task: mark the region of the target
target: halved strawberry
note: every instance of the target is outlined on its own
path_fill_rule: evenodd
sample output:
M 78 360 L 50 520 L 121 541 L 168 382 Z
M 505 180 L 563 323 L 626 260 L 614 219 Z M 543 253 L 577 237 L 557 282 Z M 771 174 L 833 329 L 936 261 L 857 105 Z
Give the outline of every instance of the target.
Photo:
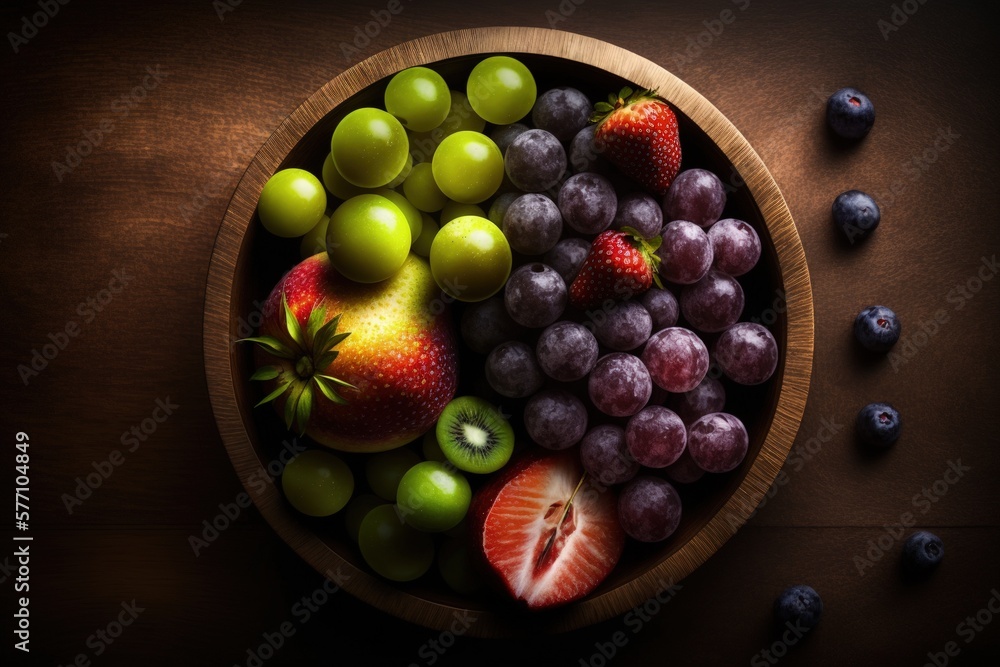
M 538 609 L 561 605 L 584 597 L 600 584 L 616 565 L 624 547 L 625 535 L 617 519 L 615 491 L 590 485 L 574 452 L 545 453 L 531 452 L 507 467 L 500 476 L 476 494 L 470 512 L 472 534 L 476 541 L 475 548 L 512 596 L 525 602 L 529 608 Z

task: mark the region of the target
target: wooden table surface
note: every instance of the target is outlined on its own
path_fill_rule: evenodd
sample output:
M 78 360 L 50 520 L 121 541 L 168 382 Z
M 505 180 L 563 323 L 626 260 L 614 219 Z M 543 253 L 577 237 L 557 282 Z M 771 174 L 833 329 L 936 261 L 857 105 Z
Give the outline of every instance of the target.
M 4 331 L 2 354 L 3 490 L 13 495 L 16 432 L 30 436 L 30 656 L 12 652 L 17 572 L 9 518 L 0 557 L 4 648 L 21 664 L 169 665 L 316 664 L 429 665 L 500 664 L 857 665 L 1000 664 L 1000 457 L 998 447 L 1000 280 L 996 280 L 1000 200 L 994 171 L 999 150 L 996 15 L 985 3 L 716 0 L 676 3 L 588 0 L 470 4 L 403 0 L 390 15 L 383 0 L 325 3 L 237 0 L 149 3 L 6 2 L 0 23 L 10 43 L 2 58 L 3 214 L 0 218 L 0 302 Z M 208 264 L 223 211 L 251 156 L 286 115 L 325 82 L 365 56 L 414 37 L 461 27 L 507 25 L 548 26 L 622 45 L 674 71 L 724 112 L 763 156 L 789 204 L 809 260 L 816 306 L 816 352 L 810 397 L 795 448 L 765 507 L 663 605 L 656 604 L 586 629 L 537 641 L 479 641 L 410 626 L 339 592 L 308 613 L 299 601 L 323 583 L 249 507 L 196 555 L 188 541 L 242 492 L 215 428 L 202 367 L 202 315 Z M 851 149 L 833 144 L 824 130 L 823 111 L 826 95 L 847 84 L 869 92 L 879 115 L 870 137 Z M 809 583 L 822 594 L 826 609 L 820 626 L 790 647 L 770 632 L 771 603 L 779 591 L 793 583 Z M 840 240 L 829 218 L 830 201 L 849 187 L 871 191 L 882 205 L 883 223 L 871 242 L 853 248 Z M 875 361 L 858 354 L 849 329 L 856 312 L 874 302 L 891 306 L 902 316 L 904 336 L 894 357 Z M 850 424 L 859 407 L 876 399 L 896 404 L 905 424 L 901 441 L 883 456 L 869 457 L 856 445 Z M 915 586 L 899 578 L 900 524 L 910 522 L 941 535 L 948 555 L 931 580 Z M 369 42 L 352 43 L 374 16 L 392 17 Z

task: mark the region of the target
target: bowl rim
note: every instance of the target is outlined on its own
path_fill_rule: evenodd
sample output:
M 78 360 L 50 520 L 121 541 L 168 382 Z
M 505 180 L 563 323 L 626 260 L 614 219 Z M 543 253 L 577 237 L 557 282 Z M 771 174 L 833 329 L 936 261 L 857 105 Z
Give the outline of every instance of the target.
M 737 170 L 759 210 L 774 247 L 786 310 L 785 348 L 774 415 L 759 452 L 740 485 L 690 541 L 642 575 L 615 588 L 587 598 L 529 624 L 533 631 L 568 631 L 614 617 L 663 592 L 699 567 L 751 517 L 782 467 L 799 429 L 809 390 L 814 342 L 814 315 L 811 286 L 804 251 L 790 211 L 774 179 L 748 141 L 714 105 L 667 69 L 626 49 L 592 37 L 547 28 L 503 26 L 464 29 L 423 36 L 388 48 L 346 69 L 325 84 L 282 121 L 259 150 L 240 179 L 225 214 L 213 250 L 207 280 L 203 326 L 203 346 L 207 384 L 218 430 L 239 478 L 248 492 L 258 475 L 271 479 L 246 430 L 234 385 L 234 307 L 232 296 L 240 252 L 263 184 L 313 125 L 358 91 L 402 69 L 448 59 L 494 53 L 543 55 L 590 64 L 645 88 L 655 89 L 707 135 Z M 347 561 L 308 527 L 283 520 L 282 498 L 275 483 L 250 494 L 261 514 L 282 539 L 317 570 L 361 600 L 399 618 L 436 630 L 449 629 L 457 615 L 470 610 L 421 598 L 393 586 Z M 524 632 L 506 614 L 474 609 L 468 634 L 485 637 L 507 636 Z

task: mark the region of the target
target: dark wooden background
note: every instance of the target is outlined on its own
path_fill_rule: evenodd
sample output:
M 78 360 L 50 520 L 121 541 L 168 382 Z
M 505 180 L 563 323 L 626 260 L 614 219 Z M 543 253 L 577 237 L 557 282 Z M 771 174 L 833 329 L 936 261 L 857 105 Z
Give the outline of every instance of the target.
M 922 665 L 954 640 L 961 664 L 1000 664 L 1000 618 L 985 609 L 1000 585 L 1000 458 L 998 447 L 1000 281 L 987 266 L 999 250 L 997 16 L 987 3 L 906 0 L 894 15 L 892 3 L 719 0 L 667 3 L 592 0 L 466 4 L 409 0 L 369 45 L 345 56 L 343 47 L 387 2 L 198 2 L 70 2 L 14 52 L 9 34 L 2 55 L 0 270 L 3 450 L 0 477 L 6 499 L 14 479 L 14 433 L 25 430 L 31 437 L 31 661 L 15 654 L 15 664 L 71 664 L 80 653 L 94 664 L 247 665 L 248 653 L 288 620 L 296 631 L 265 664 L 329 665 L 600 664 L 767 665 L 771 601 L 787 584 L 808 582 L 822 594 L 827 609 L 820 626 L 779 661 L 789 665 Z M 812 273 L 817 331 L 812 391 L 787 476 L 757 515 L 647 622 L 620 617 L 587 629 L 534 642 L 458 640 L 395 620 L 341 592 L 303 623 L 292 607 L 323 580 L 279 540 L 251 507 L 196 557 L 187 540 L 242 491 L 216 432 L 202 368 L 201 324 L 207 267 L 223 211 L 248 160 L 282 119 L 322 84 L 361 58 L 410 38 L 463 26 L 544 25 L 563 8 L 557 27 L 622 45 L 674 71 L 721 109 L 754 145 L 780 185 L 797 223 Z M 948 555 L 931 580 L 917 586 L 900 581 L 898 540 L 861 576 L 854 561 L 907 512 L 943 538 Z M 845 84 L 858 86 L 873 98 L 879 116 L 871 136 L 854 148 L 838 147 L 823 130 L 824 97 Z M 858 354 L 849 329 L 856 311 L 874 302 L 896 308 L 912 347 L 896 364 Z M 871 242 L 852 248 L 834 232 L 828 209 L 837 192 L 856 187 L 876 194 L 883 206 L 883 224 Z M 875 399 L 897 405 L 905 423 L 902 440 L 882 457 L 867 456 L 856 446 L 850 424 L 859 407 Z M 68 512 L 62 497 L 116 449 L 125 459 L 91 496 Z M 10 650 L 14 598 L 9 516 L 0 549 L 4 650 Z M 72 322 L 81 330 L 26 387 L 16 369 Z M 91 636 L 132 600 L 145 611 L 110 646 Z M 132 452 L 120 440 L 167 399 L 178 407 Z M 970 469 L 931 504 L 913 501 L 959 459 Z M 67 174 L 52 166 L 103 124 L 106 130 L 94 150 Z M 19 32 L 38 4 L 26 1 L 0 11 L 2 32 Z M 86 300 L 99 299 L 116 269 L 133 277 L 99 312 Z M 132 108 L 120 100 L 142 83 L 149 67 L 159 74 Z M 599 652 L 620 630 L 628 643 L 606 662 Z M 725 8 L 736 18 L 716 36 L 706 32 Z M 993 620 L 970 635 L 962 619 Z

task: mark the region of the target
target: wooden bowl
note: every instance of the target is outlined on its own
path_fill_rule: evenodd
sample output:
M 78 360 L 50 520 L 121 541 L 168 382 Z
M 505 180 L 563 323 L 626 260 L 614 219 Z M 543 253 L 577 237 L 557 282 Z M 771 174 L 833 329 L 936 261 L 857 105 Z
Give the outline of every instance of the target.
M 468 635 L 499 636 L 569 630 L 611 618 L 651 598 L 688 575 L 726 542 L 754 511 L 783 464 L 797 432 L 807 399 L 813 351 L 813 304 L 806 260 L 792 217 L 771 175 L 748 142 L 718 109 L 673 74 L 632 52 L 592 38 L 548 29 L 501 27 L 462 30 L 423 37 L 388 49 L 353 66 L 323 86 L 285 120 L 256 155 L 237 186 L 218 235 L 208 278 L 204 323 L 204 345 L 207 381 L 219 431 L 237 472 L 258 509 L 280 536 L 321 574 L 338 577 L 344 589 L 385 612 L 432 629 L 448 629 L 459 612 L 475 618 Z M 276 475 L 286 458 L 281 444 L 290 438 L 271 408 L 253 410 L 257 388 L 251 388 L 251 346 L 234 344 L 259 326 L 260 304 L 281 275 L 299 261 L 298 242 L 275 239 L 262 230 L 254 209 L 264 183 L 278 169 L 297 166 L 319 174 L 335 125 L 351 108 L 380 105 L 388 77 L 409 66 L 430 65 L 442 74 L 454 89 L 464 90 L 465 75 L 486 54 L 507 53 L 521 59 L 533 72 L 540 92 L 558 84 L 575 86 L 597 100 L 625 85 L 657 89 L 678 112 L 686 167 L 709 168 L 730 186 L 725 215 L 747 220 L 758 230 L 764 250 L 757 268 L 740 279 L 747 296 L 743 320 L 755 318 L 769 325 L 779 344 L 780 360 L 775 376 L 764 385 L 750 388 L 730 387 L 728 409 L 743 418 L 750 434 L 750 450 L 742 466 L 727 475 L 711 475 L 688 490 L 681 486 L 685 515 L 677 532 L 662 545 L 630 544 L 623 559 L 609 578 L 587 598 L 556 610 L 534 614 L 497 596 L 462 597 L 450 592 L 435 571 L 411 584 L 392 584 L 371 573 L 338 519 L 310 520 L 290 507 L 275 484 L 260 484 Z

